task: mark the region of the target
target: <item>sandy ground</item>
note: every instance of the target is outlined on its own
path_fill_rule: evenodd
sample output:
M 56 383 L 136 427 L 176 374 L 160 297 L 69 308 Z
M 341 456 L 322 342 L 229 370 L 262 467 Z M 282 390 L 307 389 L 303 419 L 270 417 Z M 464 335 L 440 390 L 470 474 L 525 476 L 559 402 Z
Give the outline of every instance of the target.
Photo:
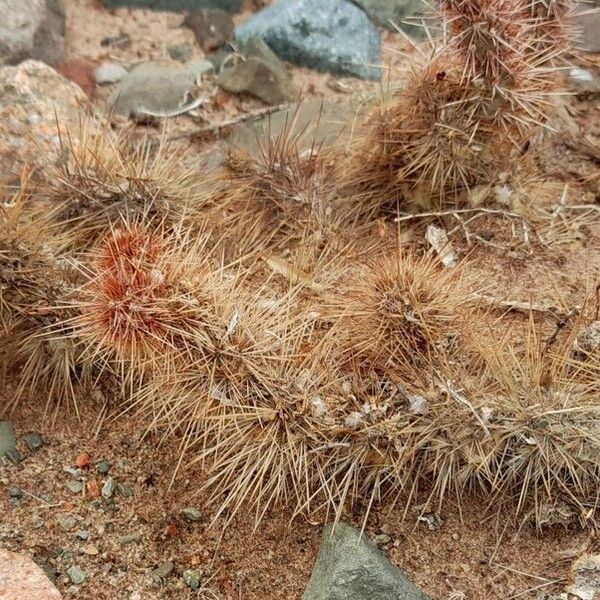
M 15 423 L 24 460 L 18 467 L 7 463 L 0 467 L 0 546 L 29 553 L 56 576 L 57 585 L 66 596 L 89 600 L 135 600 L 199 598 L 237 600 L 299 599 L 313 568 L 325 515 L 292 520 L 286 506 L 273 509 L 255 530 L 252 515 L 237 515 L 224 532 L 222 518 L 211 524 L 213 512 L 196 493 L 203 473 L 186 471 L 170 485 L 178 450 L 175 444 L 158 445 L 152 437 L 143 438 L 126 419 L 105 422 L 96 435 L 95 414 L 84 414 L 81 420 L 62 414 L 56 420 L 23 403 L 9 418 Z M 533 599 L 563 589 L 572 560 L 585 551 L 599 550 L 596 534 L 568 524 L 546 528 L 541 534 L 529 525 L 520 527 L 502 512 L 487 509 L 484 502 L 472 496 L 461 509 L 447 504 L 433 530 L 400 505 L 385 504 L 372 511 L 366 524 L 367 534 L 390 536 L 384 546 L 392 561 L 403 569 L 435 600 Z M 485 290 L 515 299 L 543 301 L 568 308 L 579 302 L 600 276 L 600 251 L 597 218 L 587 215 L 579 221 L 570 219 L 563 235 L 565 243 L 546 247 L 523 244 L 519 236 L 505 238 L 501 247 L 457 245 L 457 251 L 470 257 Z M 90 83 L 89 74 L 97 64 L 109 60 L 129 65 L 142 60 L 167 58 L 167 45 L 194 42 L 192 31 L 180 26 L 181 16 L 140 10 L 107 11 L 95 0 L 65 0 L 68 18 L 68 53 L 75 79 L 87 73 L 88 93 L 101 108 L 108 92 Z M 202 114 L 178 118 L 170 127 L 176 133 L 261 108 L 258 100 L 218 93 Z M 72 494 L 66 484 L 75 478 L 69 472 L 82 452 L 89 452 L 92 462 L 75 477 L 102 487 L 108 475 L 96 473 L 96 462 L 104 458 L 111 462 L 110 476 L 134 489 L 132 498 L 117 494 L 108 500 L 84 494 Z M 581 173 L 593 172 L 593 162 L 573 151 L 575 168 L 557 173 L 548 193 L 547 206 L 557 206 L 567 182 L 570 203 L 594 202 L 593 187 L 581 182 Z M 306 96 L 346 99 L 346 91 L 376 91 L 376 85 L 293 69 L 294 79 Z M 585 101 L 571 105 L 576 117 L 587 124 L 590 136 L 597 136 L 600 125 L 597 102 Z M 102 48 L 101 38 L 127 32 L 133 41 L 129 48 Z M 41 433 L 47 442 L 36 452 L 28 450 L 21 437 L 32 430 Z M 186 569 L 197 570 L 203 587 L 192 591 L 181 579 Z M 87 574 L 83 584 L 73 588 L 65 572 L 75 564 Z M 386 32 L 386 61 L 401 62 L 393 37 Z M 154 569 L 170 560 L 174 570 L 160 582 L 153 578 Z M 192 523 L 181 514 L 189 506 L 199 509 L 201 520 Z M 361 506 L 343 518 L 361 527 Z M 77 524 L 67 531 L 61 523 L 70 514 Z M 21 499 L 11 498 L 10 489 L 16 486 L 25 492 Z M 405 225 L 412 235 L 422 236 L 421 226 Z M 512 324 L 525 326 L 526 318 L 515 314 Z M 79 530 L 88 531 L 88 539 L 78 539 Z M 189 152 L 207 150 L 196 143 Z M 124 543 L 132 533 L 140 538 Z M 202 50 L 195 48 L 195 57 L 202 58 Z

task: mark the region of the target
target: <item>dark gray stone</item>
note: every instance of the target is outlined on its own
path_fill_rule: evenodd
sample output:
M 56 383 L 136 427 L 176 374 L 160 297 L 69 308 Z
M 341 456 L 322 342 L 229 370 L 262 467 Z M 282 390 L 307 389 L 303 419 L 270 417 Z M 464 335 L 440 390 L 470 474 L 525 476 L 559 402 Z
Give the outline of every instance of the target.
M 216 8 L 224 10 L 232 14 L 239 12 L 241 5 L 241 0 L 103 0 L 103 4 L 107 7 L 112 8 L 124 7 L 135 8 L 147 8 L 155 10 L 178 12 L 194 12 L 204 8 Z
M 198 44 L 207 52 L 220 48 L 222 46 L 233 37 L 234 27 L 233 22 L 229 14 L 222 10 L 218 9 L 205 9 L 196 13 L 192 13 L 186 16 L 184 25 L 190 28 L 194 33 Z
M 415 38 L 426 38 L 425 29 L 419 25 L 419 18 L 427 13 L 427 7 L 422 0 L 352 0 L 359 6 L 360 6 L 377 25 L 384 27 L 391 31 L 397 31 L 396 26 Z
M 122 545 L 127 545 L 141 542 L 142 537 L 141 534 L 137 533 L 132 533 L 134 534 L 128 534 L 119 538 L 119 543 Z
M 16 439 L 14 427 L 9 421 L 0 421 L 0 459 L 6 457 L 12 459 L 11 457 L 15 455 L 16 451 Z
M 109 473 L 111 467 L 111 463 L 107 460 L 106 459 L 102 459 L 97 463 L 96 468 L 97 473 L 105 475 Z
M 246 59 L 235 62 L 231 61 L 231 66 L 224 66 L 216 80 L 219 85 L 225 90 L 236 93 L 244 92 L 256 96 L 268 104 L 278 104 L 293 100 L 296 94 L 294 88 L 292 78 L 286 67 L 260 38 L 252 38 L 241 44 L 238 51 Z
M 371 79 L 378 79 L 382 73 L 379 65 L 380 33 L 361 8 L 346 0 L 279 0 L 256 14 L 236 28 L 235 35 L 238 40 L 244 41 L 252 37 L 261 37 L 279 57 L 294 64 L 336 74 L 356 76 Z
M 359 530 L 339 522 L 334 529 L 331 525 L 325 526 L 320 551 L 310 580 L 302 598 L 306 600 L 429 600 L 428 596 L 418 589 L 399 568 L 393 565 L 383 553 Z
M 0 0 L 0 64 L 17 64 L 26 59 L 34 59 L 41 60 L 51 65 L 56 65 L 62 62 L 65 56 L 65 13 L 62 0 Z
M 29 433 L 24 436 L 24 439 L 30 451 L 35 451 L 43 446 L 44 442 L 41 436 L 37 433 Z

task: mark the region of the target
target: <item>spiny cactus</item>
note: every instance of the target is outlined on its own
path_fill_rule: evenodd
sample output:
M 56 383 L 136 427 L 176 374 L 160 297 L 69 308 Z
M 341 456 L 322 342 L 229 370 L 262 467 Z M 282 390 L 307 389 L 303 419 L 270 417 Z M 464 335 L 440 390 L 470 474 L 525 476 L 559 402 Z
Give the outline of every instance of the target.
M 548 8 L 549 12 L 544 15 L 540 3 L 514 0 L 441 0 L 436 5 L 436 11 L 443 21 L 445 35 L 434 44 L 430 53 L 418 56 L 410 68 L 403 84 L 372 118 L 367 140 L 360 145 L 353 170 L 360 174 L 353 177 L 370 185 L 375 181 L 384 192 L 391 196 L 390 188 L 403 191 L 405 196 L 427 196 L 429 205 L 454 204 L 466 201 L 465 193 L 476 185 L 493 183 L 501 172 L 511 171 L 511 162 L 525 149 L 535 133 L 547 123 L 553 107 L 553 95 L 558 91 L 555 65 L 568 47 L 568 38 L 553 33 L 556 27 L 569 32 L 569 9 L 566 4 Z

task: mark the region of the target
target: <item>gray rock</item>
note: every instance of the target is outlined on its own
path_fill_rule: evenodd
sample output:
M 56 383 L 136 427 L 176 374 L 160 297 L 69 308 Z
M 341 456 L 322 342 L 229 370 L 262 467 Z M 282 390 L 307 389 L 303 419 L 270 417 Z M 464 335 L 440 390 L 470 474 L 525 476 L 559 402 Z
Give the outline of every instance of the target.
M 194 12 L 204 8 L 217 8 L 233 14 L 239 12 L 241 5 L 241 0 L 103 0 L 104 5 L 111 8 L 123 7 L 138 8 L 148 8 L 156 10 L 160 10 L 178 12 Z
M 394 566 L 380 550 L 357 529 L 339 522 L 334 528 L 330 525 L 326 526 L 323 534 L 320 551 L 310 580 L 302 598 L 306 600 L 428 600 L 428 596 L 419 590 L 400 569 Z
M 166 561 L 159 564 L 157 568 L 152 572 L 152 576 L 153 580 L 157 583 L 161 583 L 173 572 L 174 568 L 174 564 L 170 561 Z
M 289 76 L 282 77 L 265 62 L 256 58 L 251 58 L 231 68 L 227 69 L 218 76 L 217 83 L 224 89 L 230 92 L 237 93 L 245 92 L 257 97 L 268 104 L 276 105 L 293 99 L 294 95 L 289 83 Z
M 82 569 L 77 566 L 72 566 L 67 570 L 67 574 L 70 580 L 74 585 L 78 585 L 84 582 L 86 577 L 86 573 Z
M 113 63 L 104 63 L 95 69 L 95 81 L 100 85 L 112 84 L 120 81 L 129 73 L 126 69 L 120 65 Z
M 201 513 L 195 508 L 191 507 L 187 507 L 182 510 L 182 513 L 187 520 L 193 522 L 197 522 L 201 520 Z
M 16 439 L 14 427 L 9 421 L 0 421 L 0 459 L 5 457 L 10 458 L 14 456 L 17 451 L 16 448 Z
M 415 38 L 426 38 L 425 28 L 419 25 L 419 17 L 426 15 L 428 9 L 422 0 L 352 0 L 366 12 L 373 22 L 392 31 L 396 31 L 396 26 Z
M 589 12 L 591 7 L 589 6 L 583 5 L 582 12 L 587 14 L 582 14 L 577 17 L 576 22 L 581 31 L 581 38 L 578 45 L 579 47 L 587 52 L 594 53 L 600 52 L 600 12 L 596 7 L 596 12 Z
M 84 541 L 88 539 L 89 537 L 89 532 L 86 530 L 78 530 L 76 533 L 76 537 L 81 540 Z
M 69 531 L 73 529 L 77 526 L 78 521 L 74 516 L 70 515 L 64 515 L 59 519 L 59 523 L 61 527 L 64 531 Z
M 11 486 L 9 489 L 9 496 L 14 499 L 20 499 L 23 497 L 23 493 L 21 489 L 19 487 L 15 486 Z
M 294 88 L 292 78 L 286 67 L 260 38 L 251 38 L 241 45 L 239 52 L 246 59 L 233 63 L 227 67 L 223 68 L 217 78 L 217 82 L 223 89 L 235 93 L 248 93 L 261 99 L 268 104 L 278 104 L 293 100 L 296 94 Z
M 102 497 L 106 499 L 110 499 L 113 495 L 115 491 L 116 487 L 116 481 L 113 477 L 109 477 L 104 484 L 102 488 L 101 493 Z
M 65 51 L 65 14 L 62 0 L 0 0 L 0 64 L 17 64 L 29 58 L 42 60 L 51 65 L 56 65 L 64 61 Z
M 37 433 L 29 433 L 24 436 L 25 443 L 28 445 L 29 450 L 33 451 L 37 450 L 42 447 L 44 443 L 42 437 Z
M 194 32 L 197 41 L 201 48 L 206 51 L 211 51 L 221 47 L 233 37 L 234 27 L 233 22 L 229 14 L 222 10 L 218 9 L 204 9 L 195 13 L 188 14 L 185 19 L 184 24 Z
M 195 79 L 181 64 L 177 63 L 168 64 L 156 62 L 140 64 L 122 79 L 113 91 L 108 101 L 108 109 L 118 114 L 127 116 L 136 115 L 162 115 L 179 109 L 189 101 L 189 95 L 194 86 Z
M 255 14 L 235 29 L 237 40 L 245 41 L 251 37 L 261 37 L 279 57 L 294 64 L 337 74 L 356 76 L 371 79 L 378 79 L 382 73 L 379 66 L 380 38 L 378 30 L 361 9 L 347 0 L 280 0 Z
M 80 481 L 77 481 L 73 480 L 66 483 L 67 487 L 72 494 L 81 494 L 83 489 L 83 483 Z
M 111 467 L 111 463 L 108 460 L 104 459 L 98 462 L 96 466 L 96 470 L 98 474 L 102 474 L 105 475 L 109 473 Z
M 192 58 L 194 50 L 189 44 L 183 43 L 181 44 L 177 44 L 171 45 L 167 47 L 167 52 L 170 58 L 179 62 L 183 62 L 184 63 L 188 61 Z
M 132 487 L 128 484 L 124 484 L 119 482 L 116 487 L 117 492 L 124 498 L 129 498 L 133 496 L 134 494 Z
M 200 577 L 197 571 L 191 570 L 185 570 L 182 577 L 186 585 L 192 589 L 198 589 L 200 586 Z
M 119 538 L 119 543 L 122 545 L 126 545 L 134 543 L 138 543 L 141 541 L 142 537 L 140 534 L 136 533 L 132 534 L 128 534 Z

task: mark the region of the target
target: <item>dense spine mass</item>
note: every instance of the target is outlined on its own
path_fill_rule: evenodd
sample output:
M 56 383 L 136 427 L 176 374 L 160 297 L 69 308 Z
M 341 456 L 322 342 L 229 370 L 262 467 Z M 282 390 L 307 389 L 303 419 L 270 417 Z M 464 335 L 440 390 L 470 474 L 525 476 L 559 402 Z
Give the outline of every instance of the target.
M 389 199 L 447 207 L 466 202 L 472 189 L 500 181 L 549 120 L 560 60 L 571 39 L 568 2 L 528 0 L 451 0 L 437 2 L 436 13 L 443 23 L 443 36 L 410 65 L 403 83 L 366 121 L 358 143 L 324 149 L 286 125 L 280 136 L 261 145 L 257 153 L 232 151 L 221 175 L 210 178 L 180 165 L 182 156 L 110 137 L 88 135 L 32 197 L 28 180 L 0 207 L 0 333 L 6 370 L 21 381 L 13 406 L 27 392 L 45 392 L 49 406 L 64 407 L 67 399 L 77 409 L 99 389 L 117 390 L 111 407 L 161 438 L 181 438 L 182 463 L 204 467 L 203 489 L 223 514 L 249 507 L 259 520 L 275 503 L 284 502 L 303 515 L 321 509 L 339 512 L 360 499 L 366 510 L 387 495 L 439 506 L 449 496 L 460 502 L 466 491 L 483 491 L 500 505 L 516 497 L 516 512 L 525 515 L 566 498 L 584 514 L 594 513 L 599 480 L 600 446 L 593 414 L 600 381 L 600 356 L 573 354 L 573 338 L 584 323 L 542 345 L 537 325 L 529 327 L 523 350 L 504 340 L 481 344 L 506 326 L 478 303 L 483 295 L 468 280 L 464 263 L 448 269 L 434 256 L 409 247 L 385 218 Z

